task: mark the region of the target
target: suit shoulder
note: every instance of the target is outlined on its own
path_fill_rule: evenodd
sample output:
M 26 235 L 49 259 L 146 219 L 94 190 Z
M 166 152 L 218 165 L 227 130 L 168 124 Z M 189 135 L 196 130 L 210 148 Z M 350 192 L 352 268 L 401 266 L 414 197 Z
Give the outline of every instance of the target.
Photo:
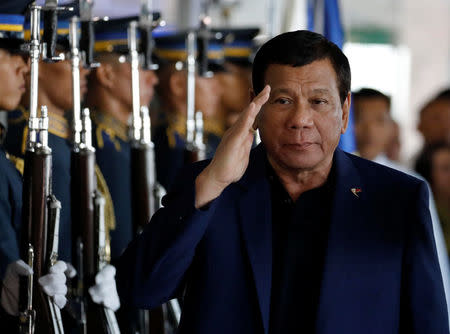
M 420 185 L 425 183 L 416 177 L 408 174 L 404 172 L 357 156 L 346 152 L 344 152 L 351 160 L 354 165 L 363 177 L 368 183 L 374 183 L 381 187 L 387 186 L 391 188 L 396 187 L 401 187 L 401 189 L 416 189 Z

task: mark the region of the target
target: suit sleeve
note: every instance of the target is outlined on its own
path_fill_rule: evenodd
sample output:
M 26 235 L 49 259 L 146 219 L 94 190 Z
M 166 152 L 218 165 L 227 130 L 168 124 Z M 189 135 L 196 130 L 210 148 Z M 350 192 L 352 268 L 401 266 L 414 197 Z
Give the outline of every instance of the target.
M 173 297 L 182 283 L 193 260 L 197 246 L 204 235 L 217 204 L 217 199 L 208 208 L 201 210 L 195 209 L 195 177 L 189 177 L 190 181 L 180 186 L 174 191 L 169 193 L 163 200 L 164 207 L 156 212 L 141 234 L 132 242 L 119 260 L 118 269 L 116 277 L 119 295 L 123 303 L 127 303 L 139 308 L 149 309 L 162 304 Z
M 406 247 L 404 257 L 402 296 L 402 311 L 401 333 L 407 333 L 448 334 L 449 328 L 448 315 L 443 283 L 436 249 L 429 209 L 429 197 L 427 187 L 424 182 L 420 182 L 410 214 L 410 218 L 405 227 L 407 236 Z

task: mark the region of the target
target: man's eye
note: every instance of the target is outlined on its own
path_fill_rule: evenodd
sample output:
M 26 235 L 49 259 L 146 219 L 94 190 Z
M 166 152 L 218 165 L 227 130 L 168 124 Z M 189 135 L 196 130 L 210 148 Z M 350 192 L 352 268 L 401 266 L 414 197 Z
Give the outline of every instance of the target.
M 288 99 L 284 98 L 279 98 L 275 100 L 275 103 L 285 105 L 290 103 Z
M 313 101 L 313 105 L 314 104 L 318 105 L 327 104 L 327 100 L 323 99 L 314 99 Z

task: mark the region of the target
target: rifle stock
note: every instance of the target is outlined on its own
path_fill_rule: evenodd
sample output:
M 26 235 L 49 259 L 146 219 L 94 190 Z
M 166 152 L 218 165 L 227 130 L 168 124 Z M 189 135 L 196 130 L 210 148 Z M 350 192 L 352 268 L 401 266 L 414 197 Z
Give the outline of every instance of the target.
M 154 145 L 151 140 L 151 126 L 148 108 L 140 105 L 139 68 L 139 58 L 137 34 L 139 28 L 141 33 L 141 45 L 145 60 L 144 65 L 145 69 L 156 69 L 156 65 L 151 63 L 151 50 L 152 46 L 151 31 L 157 25 L 153 25 L 154 17 L 151 13 L 148 2 L 144 0 L 141 3 L 141 13 L 139 23 L 135 21 L 130 22 L 128 29 L 128 45 L 132 79 L 132 112 L 131 139 L 131 159 L 130 163 L 131 173 L 132 211 L 133 226 L 135 234 L 139 234 L 156 210 L 157 206 L 154 195 L 158 192 L 157 188 L 154 157 Z M 142 334 L 165 334 L 165 318 L 162 306 L 152 310 L 138 310 L 138 332 Z
M 85 333 L 106 333 L 110 334 L 119 333 L 109 326 L 105 314 L 111 315 L 104 306 L 94 303 L 91 298 L 88 291 L 89 287 L 95 285 L 95 276 L 98 272 L 97 259 L 99 251 L 97 240 L 99 231 L 96 226 L 95 215 L 95 202 L 97 194 L 96 188 L 95 165 L 95 151 L 91 150 L 73 150 L 71 160 L 72 175 L 71 188 L 72 207 L 77 209 L 72 210 L 72 218 L 73 234 L 76 238 L 74 245 L 74 254 L 78 255 L 75 262 L 77 270 L 82 273 L 82 277 L 77 278 L 83 282 L 78 281 L 74 284 L 80 287 L 77 298 L 82 304 L 79 308 L 82 312 L 79 325 L 81 329 Z
M 54 248 L 48 249 L 55 236 L 55 223 L 51 220 L 52 214 L 50 204 L 54 198 L 51 194 L 51 175 L 52 163 L 51 150 L 47 145 L 47 139 L 48 119 L 46 113 L 46 108 L 42 107 L 38 131 L 40 142 L 31 143 L 25 154 L 25 162 L 23 192 L 23 229 L 21 239 L 21 257 L 32 266 L 33 274 L 21 282 L 20 303 L 20 309 L 24 310 L 19 317 L 21 333 L 46 333 L 57 334 L 64 333 L 61 321 L 60 310 L 56 306 L 51 298 L 44 293 L 38 281 L 41 276 L 47 274 L 52 263 L 49 258 L 57 259 L 57 252 L 52 252 Z
M 20 282 L 20 288 L 19 307 L 22 311 L 19 317 L 19 329 L 21 333 L 43 333 L 60 334 L 64 333 L 60 311 L 51 298 L 44 293 L 38 281 L 41 276 L 46 274 L 57 258 L 59 219 L 58 202 L 55 197 L 51 194 L 52 152 L 48 145 L 48 123 L 47 108 L 42 105 L 40 118 L 37 114 L 38 97 L 38 73 L 39 61 L 41 54 L 45 60 L 51 58 L 56 41 L 57 11 L 61 9 L 57 5 L 57 0 L 46 0 L 44 8 L 34 4 L 30 6 L 31 38 L 28 48 L 31 62 L 30 81 L 30 111 L 23 183 L 22 231 L 20 245 L 21 256 L 33 268 L 33 274 Z M 44 10 L 45 40 L 43 47 L 40 42 L 40 18 L 41 10 Z M 52 61 L 59 60 L 55 57 Z
M 94 42 L 91 15 L 92 1 L 80 1 L 80 14 L 83 19 L 82 26 L 84 35 L 82 39 L 83 48 L 80 53 L 78 29 L 79 18 L 73 17 L 70 22 L 69 31 L 71 55 L 72 77 L 73 112 L 73 146 L 71 156 L 71 191 L 73 254 L 75 254 L 75 264 L 79 275 L 75 280 L 75 291 L 79 314 L 77 319 L 81 333 L 101 333 L 116 334 L 120 333 L 117 326 L 112 326 L 108 319 L 115 319 L 115 314 L 102 305 L 94 303 L 89 294 L 88 289 L 95 284 L 95 276 L 99 272 L 98 259 L 100 249 L 98 244 L 99 232 L 96 211 L 97 201 L 100 195 L 97 190 L 97 186 L 95 170 L 95 150 L 92 144 L 92 126 L 88 108 L 81 110 L 80 81 L 80 68 L 81 54 L 83 54 L 89 66 L 93 66 L 92 59 L 92 46 Z M 104 317 L 107 312 L 108 320 Z
M 153 189 L 155 184 L 154 169 L 154 157 L 153 148 L 148 145 L 135 146 L 131 147 L 131 163 L 132 209 L 134 228 L 135 233 L 139 234 L 142 230 L 145 224 L 149 222 L 152 215 L 156 209 L 155 199 L 153 195 Z

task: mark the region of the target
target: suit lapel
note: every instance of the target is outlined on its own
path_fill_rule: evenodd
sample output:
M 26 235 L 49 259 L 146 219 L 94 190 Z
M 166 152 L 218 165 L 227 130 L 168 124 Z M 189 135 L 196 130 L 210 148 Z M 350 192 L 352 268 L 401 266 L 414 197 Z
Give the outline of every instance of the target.
M 321 293 L 317 318 L 317 334 L 347 332 L 349 323 L 353 325 L 358 321 L 353 321 L 365 307 L 360 304 L 361 300 L 370 301 L 370 292 L 363 280 L 371 275 L 371 265 L 368 260 L 368 255 L 363 251 L 370 248 L 375 252 L 376 247 L 371 248 L 373 240 L 370 228 L 367 223 L 367 217 L 371 215 L 370 207 L 367 203 L 366 189 L 359 176 L 358 171 L 349 157 L 341 151 L 337 149 L 335 158 L 337 173 L 327 250 L 324 265 Z
M 371 299 L 363 294 L 367 292 L 358 290 L 359 294 L 355 295 L 355 287 L 353 283 L 359 283 L 358 273 L 371 274 L 370 264 L 367 260 L 367 255 L 360 251 L 368 248 L 360 246 L 364 244 L 374 251 L 377 247 L 369 244 L 374 242 L 370 239 L 375 233 L 365 223 L 365 218 L 371 214 L 364 186 L 358 172 L 350 158 L 343 152 L 338 149 L 335 153 L 336 173 L 336 185 L 334 196 L 327 251 L 324 265 L 321 294 L 317 318 L 317 333 L 324 334 L 341 332 L 340 328 L 345 329 L 346 317 L 351 316 L 349 309 L 353 309 L 357 314 L 359 300 Z M 272 271 L 272 232 L 270 187 L 265 175 L 265 151 L 260 145 L 252 153 L 247 171 L 238 185 L 242 186 L 242 194 L 239 199 L 239 208 L 242 232 L 252 271 L 265 333 L 267 334 L 269 326 Z
M 239 183 L 243 188 L 243 193 L 240 198 L 239 205 L 242 233 L 247 250 L 255 284 L 261 314 L 265 332 L 268 333 L 270 306 L 270 300 L 272 269 L 272 234 L 271 211 L 271 202 L 269 185 L 265 177 L 265 152 L 260 145 L 254 150 L 253 154 L 250 158 L 249 166 L 245 174 Z

